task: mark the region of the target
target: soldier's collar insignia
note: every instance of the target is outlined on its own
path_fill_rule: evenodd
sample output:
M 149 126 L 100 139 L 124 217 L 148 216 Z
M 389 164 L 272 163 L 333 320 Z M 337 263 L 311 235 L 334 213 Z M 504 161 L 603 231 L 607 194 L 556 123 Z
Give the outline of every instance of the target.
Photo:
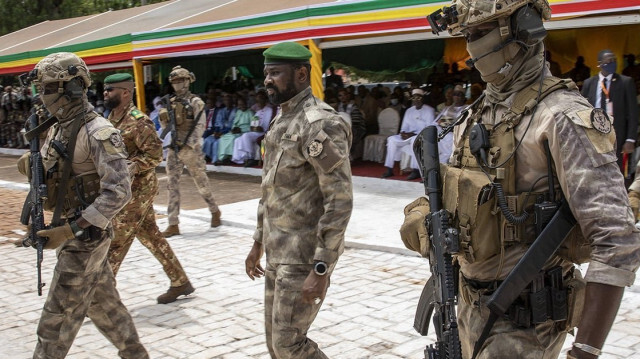
M 604 134 L 607 134 L 611 132 L 611 122 L 609 117 L 603 109 L 599 108 L 594 108 L 591 113 L 590 116 L 591 123 L 594 129 Z
M 317 140 L 314 140 L 314 141 L 310 143 L 307 149 L 309 154 L 311 157 L 315 157 L 319 156 L 322 152 L 323 151 L 323 147 L 322 143 Z

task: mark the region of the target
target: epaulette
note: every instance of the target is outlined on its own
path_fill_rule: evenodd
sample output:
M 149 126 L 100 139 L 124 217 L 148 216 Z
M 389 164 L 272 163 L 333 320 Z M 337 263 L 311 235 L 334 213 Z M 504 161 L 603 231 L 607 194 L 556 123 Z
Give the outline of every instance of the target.
M 144 114 L 139 110 L 134 108 L 130 113 L 130 115 L 134 117 L 137 120 L 144 117 Z
M 312 96 L 312 98 L 307 100 L 303 108 L 307 119 L 309 123 L 312 123 L 322 119 L 327 119 L 333 117 L 341 118 L 333 108 L 329 105 L 321 101 L 317 101 L 315 97 Z

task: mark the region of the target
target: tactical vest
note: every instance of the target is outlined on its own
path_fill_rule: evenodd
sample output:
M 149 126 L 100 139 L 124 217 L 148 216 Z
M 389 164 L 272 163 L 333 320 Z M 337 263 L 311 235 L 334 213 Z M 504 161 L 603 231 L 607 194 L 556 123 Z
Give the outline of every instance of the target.
M 480 118 L 482 112 L 472 108 L 474 112 L 463 124 L 463 147 L 455 149 L 450 165 L 441 165 L 443 189 L 443 207 L 453 215 L 454 224 L 459 230 L 460 252 L 469 263 L 487 260 L 504 252 L 505 249 L 515 244 L 530 244 L 536 239 L 535 220 L 532 206 L 546 193 L 542 192 L 530 192 L 516 193 L 515 173 L 517 159 L 515 129 L 525 115 L 530 115 L 537 103 L 555 90 L 577 88 L 573 82 L 553 77 L 549 77 L 544 80 L 539 98 L 538 94 L 540 87 L 538 83 L 522 90 L 515 97 L 512 106 L 497 125 L 484 125 L 488 131 L 490 146 L 487 152 L 485 173 L 470 149 L 470 131 Z M 577 225 L 565 241 L 559 255 L 575 263 L 581 263 L 588 260 L 588 246 Z M 512 223 L 506 219 L 499 207 L 497 191 L 492 182 L 500 184 L 502 188 L 508 209 L 515 215 L 520 215 L 526 210 L 529 215 L 521 224 Z
M 64 215 L 68 215 L 86 208 L 100 195 L 100 177 L 95 171 L 78 175 L 71 174 L 70 178 L 66 181 L 63 180 L 64 159 L 57 153 L 55 163 L 46 170 L 45 175 L 45 183 L 47 186 L 47 197 L 44 202 L 44 209 L 50 211 L 54 211 L 61 188 L 66 188 L 65 195 L 61 212 Z M 51 136 L 52 140 L 56 138 L 57 132 L 61 130 L 58 125 L 51 130 L 55 132 Z M 91 113 L 87 122 L 91 121 L 97 117 L 96 113 Z M 55 152 L 50 141 L 49 146 L 49 153 Z M 77 140 L 76 136 L 72 137 Z
M 179 139 L 186 139 L 188 133 L 193 125 L 195 120 L 194 115 L 194 110 L 193 108 L 188 100 L 178 100 L 174 98 L 172 101 L 172 108 L 173 106 L 176 121 L 176 125 L 177 135 Z

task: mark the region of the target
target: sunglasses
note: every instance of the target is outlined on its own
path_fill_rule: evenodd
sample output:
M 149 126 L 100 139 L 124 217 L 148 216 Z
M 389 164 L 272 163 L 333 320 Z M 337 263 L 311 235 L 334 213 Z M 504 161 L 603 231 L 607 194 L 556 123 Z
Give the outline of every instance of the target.
M 113 87 L 109 86 L 111 87 L 106 87 L 105 86 L 104 91 L 109 92 L 111 92 L 115 90 L 115 89 L 119 89 L 126 90 L 126 88 L 122 87 Z

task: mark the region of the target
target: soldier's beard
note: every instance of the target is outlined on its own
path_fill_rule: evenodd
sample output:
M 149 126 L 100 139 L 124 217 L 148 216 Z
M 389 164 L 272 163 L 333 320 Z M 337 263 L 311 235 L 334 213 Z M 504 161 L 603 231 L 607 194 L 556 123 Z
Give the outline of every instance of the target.
M 270 85 L 266 86 L 266 90 L 272 90 L 273 92 L 272 94 L 268 94 L 269 99 L 271 103 L 275 105 L 279 105 L 291 99 L 297 94 L 293 80 L 291 79 L 286 85 L 284 89 L 281 92 L 275 85 Z
M 111 97 L 107 100 L 105 100 L 104 105 L 106 108 L 110 109 L 114 109 L 121 105 L 121 99 L 119 95 Z

